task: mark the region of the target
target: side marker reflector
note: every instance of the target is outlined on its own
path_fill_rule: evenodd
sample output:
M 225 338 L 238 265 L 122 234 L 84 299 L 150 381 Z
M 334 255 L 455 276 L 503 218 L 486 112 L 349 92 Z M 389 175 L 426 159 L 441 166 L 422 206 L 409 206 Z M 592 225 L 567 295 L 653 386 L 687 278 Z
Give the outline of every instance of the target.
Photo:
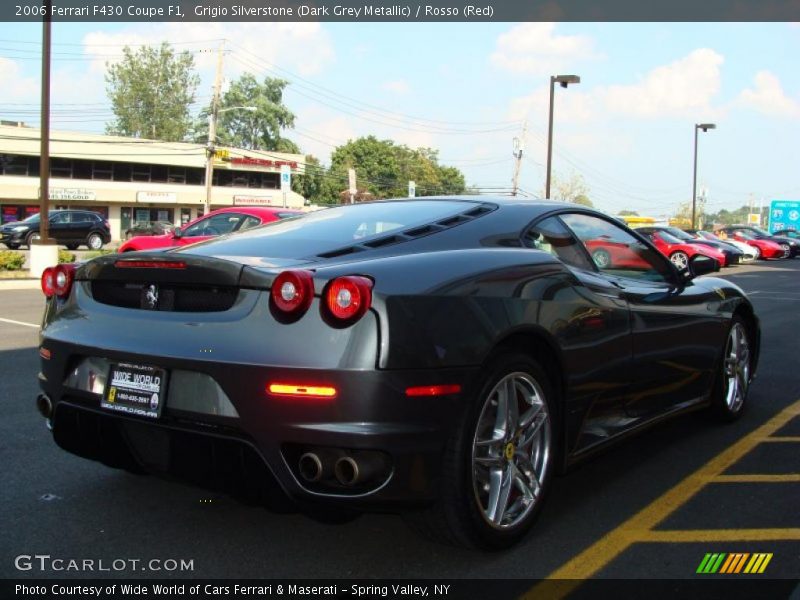
M 456 394 L 461 392 L 461 386 L 457 384 L 451 384 L 449 385 L 419 386 L 407 388 L 405 394 L 410 397 L 431 396 L 438 396 Z
M 329 386 L 321 386 L 301 385 L 278 383 L 270 383 L 267 389 L 270 394 L 283 396 L 300 397 L 334 398 L 337 394 L 336 388 Z

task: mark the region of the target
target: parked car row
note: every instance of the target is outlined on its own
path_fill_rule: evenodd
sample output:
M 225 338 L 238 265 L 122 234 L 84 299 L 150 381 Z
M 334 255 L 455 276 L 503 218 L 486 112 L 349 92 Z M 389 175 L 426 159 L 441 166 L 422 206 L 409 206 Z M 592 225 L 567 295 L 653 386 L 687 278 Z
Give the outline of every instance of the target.
M 119 251 L 150 250 L 175 246 L 182 246 L 210 239 L 220 235 L 242 231 L 267 223 L 302 214 L 302 211 L 273 207 L 231 207 L 217 210 L 197 218 L 183 227 L 178 227 L 167 221 L 138 222 L 124 232 L 125 242 L 120 246 Z M 49 236 L 72 251 L 85 244 L 90 250 L 98 250 L 111 241 L 110 223 L 101 214 L 87 210 L 58 209 L 49 211 Z M 29 248 L 39 237 L 41 221 L 39 214 L 35 214 L 22 221 L 6 223 L 0 227 L 0 242 L 13 251 L 25 245 Z
M 748 261 L 773 259 L 792 258 L 800 255 L 800 240 L 794 231 L 795 236 L 772 234 L 757 227 L 746 225 L 735 225 L 720 229 L 715 232 L 693 229 L 682 230 L 676 227 L 658 226 L 641 227 L 636 230 L 645 236 L 680 269 L 685 269 L 693 256 L 702 255 L 715 259 L 721 269 Z

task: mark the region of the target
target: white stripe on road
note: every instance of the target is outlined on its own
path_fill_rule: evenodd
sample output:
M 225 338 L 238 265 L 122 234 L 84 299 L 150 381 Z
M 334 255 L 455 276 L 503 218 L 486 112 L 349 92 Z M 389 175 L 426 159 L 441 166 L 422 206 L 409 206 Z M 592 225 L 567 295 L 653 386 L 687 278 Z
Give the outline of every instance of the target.
M 4 318 L 0 318 L 0 322 L 4 322 L 6 323 L 34 328 L 39 329 L 40 326 L 37 324 L 28 323 Z

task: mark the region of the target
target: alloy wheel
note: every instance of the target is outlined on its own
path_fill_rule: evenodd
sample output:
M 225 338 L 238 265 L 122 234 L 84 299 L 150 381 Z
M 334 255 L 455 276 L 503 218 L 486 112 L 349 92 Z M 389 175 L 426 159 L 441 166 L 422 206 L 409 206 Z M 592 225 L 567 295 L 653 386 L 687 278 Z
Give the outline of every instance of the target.
M 92 250 L 99 250 L 103 244 L 102 239 L 98 234 L 93 234 L 89 236 L 87 246 Z
M 728 409 L 732 414 L 738 412 L 742 406 L 746 397 L 750 381 L 750 353 L 745 326 L 739 322 L 735 322 L 729 333 L 725 354 L 725 373 L 726 383 L 725 402 Z
M 472 478 L 475 501 L 484 520 L 494 529 L 509 530 L 523 523 L 532 512 L 542 495 L 542 484 L 550 468 L 552 437 L 550 412 L 541 387 L 527 372 L 513 372 L 502 378 L 487 396 L 478 420 L 472 448 Z
M 683 252 L 674 252 L 670 257 L 671 262 L 680 270 L 687 269 L 689 260 L 687 254 Z

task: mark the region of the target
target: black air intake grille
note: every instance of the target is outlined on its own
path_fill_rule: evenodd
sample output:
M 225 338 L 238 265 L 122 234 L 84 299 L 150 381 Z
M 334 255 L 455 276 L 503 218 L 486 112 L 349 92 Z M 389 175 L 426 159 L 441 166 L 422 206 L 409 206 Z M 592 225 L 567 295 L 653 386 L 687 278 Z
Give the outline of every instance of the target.
M 168 284 L 153 284 L 156 290 L 149 290 L 151 284 L 108 281 L 92 281 L 91 286 L 92 297 L 99 303 L 134 309 L 181 312 L 220 312 L 230 309 L 236 300 L 238 293 L 238 289 L 230 287 L 204 286 L 179 286 Z M 148 299 L 148 291 L 154 292 Z M 154 294 L 156 299 L 154 304 L 152 299 Z

